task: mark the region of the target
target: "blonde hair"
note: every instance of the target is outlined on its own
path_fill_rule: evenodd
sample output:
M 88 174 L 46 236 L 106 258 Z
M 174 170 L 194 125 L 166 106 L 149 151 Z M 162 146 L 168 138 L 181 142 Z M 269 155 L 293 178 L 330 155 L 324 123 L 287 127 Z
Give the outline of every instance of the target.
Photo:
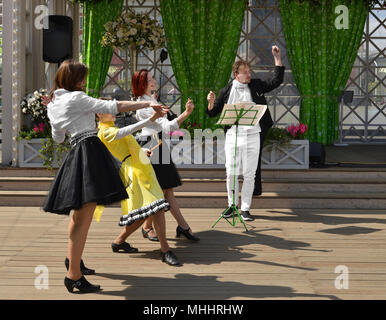
M 247 61 L 243 60 L 239 60 L 237 61 L 233 64 L 232 69 L 233 74 L 237 74 L 240 67 L 240 66 L 249 67 L 249 63 Z

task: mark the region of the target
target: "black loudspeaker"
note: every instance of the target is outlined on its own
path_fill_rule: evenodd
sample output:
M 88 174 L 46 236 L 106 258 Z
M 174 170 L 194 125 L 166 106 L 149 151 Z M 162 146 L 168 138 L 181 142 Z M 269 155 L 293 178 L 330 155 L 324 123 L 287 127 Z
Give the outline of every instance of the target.
M 72 42 L 73 24 L 73 20 L 67 16 L 53 15 L 48 16 L 48 28 L 43 30 L 43 61 L 51 63 L 62 63 L 64 60 L 72 58 Z
M 320 143 L 316 142 L 310 142 L 309 145 L 309 161 L 310 165 L 324 165 L 325 161 L 325 157 L 326 157 L 324 145 Z

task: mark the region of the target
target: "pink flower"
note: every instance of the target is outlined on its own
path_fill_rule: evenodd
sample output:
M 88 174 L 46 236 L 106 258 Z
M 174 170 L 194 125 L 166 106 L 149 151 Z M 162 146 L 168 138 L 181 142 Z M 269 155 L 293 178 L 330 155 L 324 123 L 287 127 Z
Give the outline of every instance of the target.
M 303 124 L 299 124 L 299 129 L 301 134 L 304 134 L 307 130 L 308 129 L 307 125 Z
M 308 129 L 308 126 L 304 124 L 300 123 L 299 124 L 295 126 L 296 125 L 291 125 L 287 127 L 287 131 L 292 137 L 296 138 L 300 137 L 306 133 Z
M 297 132 L 299 129 L 298 127 L 294 125 L 291 125 L 287 127 L 287 132 L 293 136 L 294 137 L 296 137 Z
M 185 134 L 181 131 L 170 131 L 169 134 L 171 136 L 176 136 L 181 137 Z
M 39 128 L 35 126 L 33 129 L 37 134 L 39 132 Z

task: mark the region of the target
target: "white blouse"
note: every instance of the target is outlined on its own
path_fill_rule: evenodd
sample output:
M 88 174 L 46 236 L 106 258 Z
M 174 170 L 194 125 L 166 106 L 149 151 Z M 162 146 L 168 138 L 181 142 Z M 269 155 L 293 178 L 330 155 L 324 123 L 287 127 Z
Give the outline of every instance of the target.
M 123 138 L 135 132 L 140 130 L 145 127 L 151 125 L 153 122 L 148 118 L 134 124 L 130 125 L 124 127 L 119 129 L 116 135 L 114 140 L 118 140 Z
M 243 102 L 253 102 L 250 90 L 248 84 L 240 83 L 238 80 L 234 79 L 232 83 L 232 87 L 230 93 L 227 103 L 232 104 Z M 238 126 L 238 135 L 255 134 L 261 132 L 261 128 L 258 122 L 256 126 Z M 227 134 L 236 134 L 236 127 L 234 124 L 227 132 Z
M 89 97 L 84 91 L 70 91 L 63 89 L 59 89 L 54 92 L 54 100 L 47 105 L 47 112 L 52 128 L 52 137 L 55 142 L 60 143 L 64 141 L 66 132 L 70 133 L 73 138 L 75 136 L 79 133 L 96 129 L 95 118 L 95 113 L 107 113 L 115 115 L 117 112 L 117 100 L 102 100 Z
M 168 120 L 166 114 L 163 118 L 159 118 L 144 128 L 142 129 L 141 136 L 151 136 L 154 134 L 159 132 L 168 133 L 179 128 L 179 123 L 178 125 L 177 119 L 170 121 Z M 151 107 L 140 109 L 136 111 L 136 117 L 139 121 L 150 118 L 154 111 Z M 153 97 L 147 95 L 143 95 L 136 100 L 139 101 L 150 101 L 158 103 Z

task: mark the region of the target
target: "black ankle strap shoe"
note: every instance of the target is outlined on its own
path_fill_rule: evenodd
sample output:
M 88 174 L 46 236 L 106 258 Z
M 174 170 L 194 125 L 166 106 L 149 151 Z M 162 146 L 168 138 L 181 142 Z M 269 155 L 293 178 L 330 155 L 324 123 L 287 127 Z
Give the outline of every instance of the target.
M 74 289 L 78 289 L 80 294 L 81 293 L 92 293 L 97 292 L 101 289 L 99 285 L 93 285 L 86 280 L 84 276 L 81 277 L 81 278 L 77 280 L 73 280 L 66 277 L 65 276 L 64 283 L 65 287 L 67 288 L 68 292 L 73 293 L 74 293 Z
M 155 237 L 151 237 L 148 233 L 152 230 L 154 229 L 152 228 L 151 228 L 147 231 L 145 231 L 142 227 L 142 233 L 143 237 L 148 239 L 152 241 L 159 241 L 158 237 L 156 235 Z
M 91 275 L 95 274 L 95 270 L 87 268 L 84 263 L 82 259 L 81 262 L 80 267 L 82 275 Z M 67 271 L 69 268 L 69 260 L 66 256 L 65 263 L 65 264 Z

